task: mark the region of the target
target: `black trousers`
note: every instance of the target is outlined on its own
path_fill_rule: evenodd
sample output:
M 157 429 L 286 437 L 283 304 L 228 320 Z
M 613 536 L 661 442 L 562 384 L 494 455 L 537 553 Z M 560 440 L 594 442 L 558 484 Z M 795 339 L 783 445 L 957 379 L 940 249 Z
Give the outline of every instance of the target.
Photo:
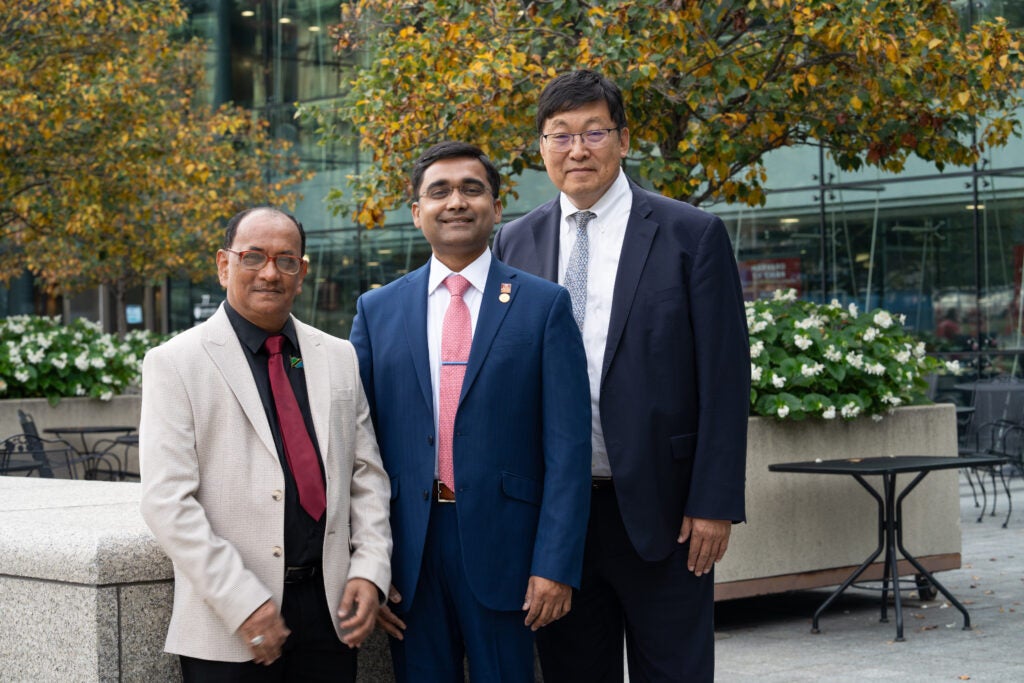
M 204 660 L 184 656 L 180 657 L 183 683 L 290 683 L 309 682 L 354 683 L 356 676 L 356 650 L 348 647 L 337 638 L 332 619 L 338 606 L 328 606 L 325 598 L 322 575 L 306 581 L 285 585 L 283 599 L 282 616 L 291 633 L 283 648 L 282 656 L 269 667 L 251 662 L 225 662 Z
M 675 682 L 713 682 L 714 668 L 714 572 L 697 577 L 685 567 L 690 543 L 680 544 L 667 559 L 649 563 L 637 554 L 625 531 L 614 490 L 593 490 L 580 591 L 574 591 L 569 615 L 537 631 L 537 642 L 545 683 L 621 683 L 623 679 L 623 640 L 625 636 L 630 683 Z

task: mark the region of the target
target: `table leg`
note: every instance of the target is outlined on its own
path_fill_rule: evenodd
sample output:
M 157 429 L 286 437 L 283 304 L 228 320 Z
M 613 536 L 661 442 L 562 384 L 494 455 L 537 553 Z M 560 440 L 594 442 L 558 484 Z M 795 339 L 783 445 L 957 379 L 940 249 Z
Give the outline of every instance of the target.
M 902 600 L 899 581 L 898 558 L 896 551 L 896 529 L 900 525 L 896 515 L 895 495 L 896 473 L 888 473 L 883 476 L 883 482 L 885 498 L 885 518 L 886 552 L 887 561 L 885 572 L 892 578 L 893 586 L 894 609 L 896 620 L 896 642 L 904 642 L 903 625 Z M 883 578 L 882 606 L 883 622 L 887 621 L 885 617 L 887 603 L 886 584 Z
M 929 472 L 921 472 L 900 494 L 896 503 L 896 516 L 895 521 L 896 545 L 904 558 L 940 592 L 961 612 L 964 618 L 963 630 L 971 630 L 970 618 L 967 610 L 916 558 L 907 551 L 903 544 L 902 521 L 902 504 L 904 499 Z M 898 640 L 902 640 L 902 629 L 898 627 Z
M 879 526 L 878 545 L 872 554 L 853 572 L 849 576 L 819 607 L 815 612 L 812 619 L 812 633 L 820 633 L 819 626 L 819 620 L 821 615 L 875 560 L 881 553 L 884 547 L 884 528 L 883 521 L 884 517 L 883 500 L 876 490 L 872 487 L 859 475 L 853 475 L 857 481 L 861 484 L 876 501 L 878 505 L 878 514 Z

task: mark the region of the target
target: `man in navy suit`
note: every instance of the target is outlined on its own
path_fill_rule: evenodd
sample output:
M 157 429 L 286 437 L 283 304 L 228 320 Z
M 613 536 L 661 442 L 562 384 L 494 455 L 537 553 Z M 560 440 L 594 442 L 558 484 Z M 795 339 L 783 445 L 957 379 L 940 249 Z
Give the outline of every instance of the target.
M 740 281 L 726 229 L 718 217 L 633 185 L 620 168 L 630 145 L 621 92 L 613 83 L 593 71 L 577 71 L 554 78 L 540 96 L 536 118 L 542 158 L 560 197 L 503 226 L 494 241 L 494 255 L 508 264 L 567 285 L 586 346 L 593 414 L 593 488 L 581 590 L 573 597 L 573 613 L 537 636 L 545 681 L 622 681 L 622 642 L 625 635 L 629 673 L 632 681 L 712 681 L 714 672 L 713 567 L 726 551 L 732 523 L 744 520 L 745 453 L 749 394 L 749 349 Z
M 393 283 L 360 296 L 350 338 L 356 349 L 384 464 L 392 482 L 393 589 L 377 623 L 389 633 L 398 682 L 462 681 L 465 655 L 473 681 L 533 681 L 533 632 L 567 614 L 581 571 L 590 486 L 590 408 L 585 354 L 566 290 L 550 282 L 516 270 L 492 258 L 487 242 L 501 214 L 499 173 L 477 146 L 447 141 L 431 148 L 416 162 L 412 176 L 412 219 L 431 245 L 433 254 L 428 264 Z M 467 356 L 449 348 L 449 315 L 464 315 Z M 451 389 L 451 372 L 464 370 L 460 388 Z

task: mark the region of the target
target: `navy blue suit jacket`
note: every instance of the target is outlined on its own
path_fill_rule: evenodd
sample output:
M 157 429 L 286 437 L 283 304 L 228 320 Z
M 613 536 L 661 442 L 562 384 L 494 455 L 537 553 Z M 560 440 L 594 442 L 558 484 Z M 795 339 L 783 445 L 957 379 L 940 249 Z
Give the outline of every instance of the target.
M 514 269 L 493 258 L 484 291 L 456 417 L 453 451 L 458 519 L 463 560 L 473 595 L 490 610 L 520 610 L 531 574 L 579 587 L 590 490 L 590 406 L 585 354 L 567 291 L 559 286 Z M 391 518 L 393 538 L 392 581 L 404 598 L 396 609 L 406 612 L 413 604 L 426 536 L 435 466 L 435 425 L 427 337 L 427 302 L 429 264 L 384 287 L 360 296 L 350 338 L 355 347 L 383 461 L 392 483 Z M 511 290 L 508 303 L 498 300 L 502 283 Z
M 743 521 L 746 443 L 750 377 L 749 346 L 741 285 L 727 230 L 720 219 L 695 207 L 640 188 L 631 182 L 632 205 L 617 271 L 600 387 L 601 422 L 621 512 L 630 540 L 641 557 L 656 562 L 673 552 L 684 514 L 698 518 Z M 551 280 L 557 280 L 560 209 L 558 198 L 503 226 L 494 239 L 493 254 L 506 263 Z

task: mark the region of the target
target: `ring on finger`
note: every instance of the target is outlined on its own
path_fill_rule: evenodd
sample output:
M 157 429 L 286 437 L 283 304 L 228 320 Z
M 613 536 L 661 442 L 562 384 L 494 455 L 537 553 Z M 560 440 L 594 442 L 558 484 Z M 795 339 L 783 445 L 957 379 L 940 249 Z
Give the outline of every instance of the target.
M 249 642 L 250 645 L 254 647 L 258 647 L 264 643 L 265 639 L 264 635 L 255 635 Z

